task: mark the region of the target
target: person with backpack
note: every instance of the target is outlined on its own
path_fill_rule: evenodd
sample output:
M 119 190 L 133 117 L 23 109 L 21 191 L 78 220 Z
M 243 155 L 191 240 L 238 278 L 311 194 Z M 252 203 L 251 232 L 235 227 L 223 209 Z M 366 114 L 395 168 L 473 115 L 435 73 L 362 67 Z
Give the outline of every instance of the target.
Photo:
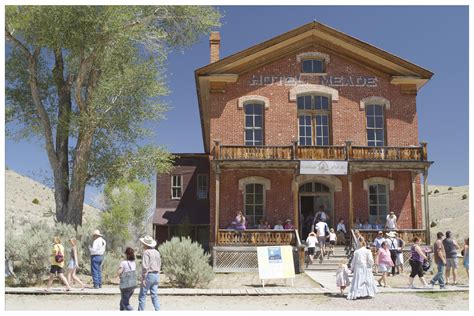
M 43 291 L 49 292 L 51 288 L 54 277 L 57 274 L 66 287 L 65 291 L 70 291 L 71 288 L 64 274 L 63 267 L 64 269 L 64 248 L 61 244 L 61 240 L 58 236 L 54 236 L 53 241 L 53 246 L 51 255 L 50 260 L 51 265 L 49 279 L 48 278 L 47 288 Z
M 94 289 L 102 288 L 102 274 L 101 272 L 102 264 L 106 247 L 106 243 L 102 235 L 98 229 L 93 232 L 93 242 L 91 247 L 89 247 L 91 258 L 91 272 L 93 280 Z
M 134 309 L 130 304 L 130 299 L 133 294 L 137 284 L 136 266 L 134 250 L 128 246 L 125 251 L 126 260 L 123 260 L 120 264 L 118 271 L 118 275 L 120 279 L 120 289 L 121 293 L 120 308 L 121 311 L 130 311 Z
M 328 235 L 329 231 L 328 225 L 323 221 L 320 219 L 318 223 L 315 226 L 316 233 L 318 238 L 319 248 L 320 246 L 320 261 L 322 264 L 322 262 L 324 258 L 326 241 L 326 235 Z
M 386 241 L 388 244 L 392 262 L 395 263 L 397 258 L 399 246 L 398 244 L 398 240 L 396 237 L 396 233 L 392 231 L 390 231 L 390 232 L 386 234 L 388 238 L 387 237 Z M 393 277 L 394 277 L 396 268 L 393 264 L 391 271 Z

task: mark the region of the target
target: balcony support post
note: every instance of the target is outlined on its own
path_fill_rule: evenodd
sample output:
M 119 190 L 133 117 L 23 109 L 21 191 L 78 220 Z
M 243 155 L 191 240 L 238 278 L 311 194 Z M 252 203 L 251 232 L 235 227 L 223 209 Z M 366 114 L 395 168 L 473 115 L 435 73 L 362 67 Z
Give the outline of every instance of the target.
M 296 230 L 298 230 L 300 226 L 299 215 L 298 191 L 299 187 L 298 188 L 297 175 L 297 170 L 295 170 L 292 181 L 293 204 L 293 218 L 294 218 L 293 222 Z
M 410 172 L 411 177 L 411 181 L 410 194 L 411 198 L 412 218 L 412 228 L 417 229 L 418 227 L 418 216 L 416 198 L 416 180 L 417 174 L 413 172 Z
M 428 160 L 427 151 L 427 142 L 420 142 L 420 144 L 422 147 L 422 152 L 421 159 L 422 161 L 426 161 Z
M 346 144 L 346 157 L 345 157 L 347 161 L 351 159 L 352 157 L 352 140 L 351 142 L 350 140 L 345 142 Z
M 220 142 L 222 141 L 218 140 L 214 140 L 215 145 L 214 148 L 214 160 L 220 160 Z
M 353 203 L 352 181 L 352 175 L 350 170 L 350 166 L 349 165 L 348 179 L 348 183 L 349 201 L 349 229 L 353 229 L 354 218 Z
M 214 239 L 216 244 L 219 244 L 218 235 L 219 237 L 219 222 L 220 202 L 220 172 L 221 174 L 220 168 L 218 163 L 216 163 L 216 170 L 215 197 L 215 239 Z
M 424 185 L 424 208 L 425 222 L 426 238 L 425 242 L 428 244 L 431 244 L 430 235 L 430 221 L 429 212 L 428 191 L 428 185 L 427 181 L 428 175 L 428 167 L 425 167 L 423 175 Z

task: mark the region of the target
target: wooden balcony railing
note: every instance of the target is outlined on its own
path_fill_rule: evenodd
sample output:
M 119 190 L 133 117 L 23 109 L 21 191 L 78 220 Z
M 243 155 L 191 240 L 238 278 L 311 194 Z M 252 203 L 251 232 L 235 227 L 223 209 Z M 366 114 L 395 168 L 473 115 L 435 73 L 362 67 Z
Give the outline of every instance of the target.
M 295 243 L 295 234 L 294 230 L 245 230 L 241 231 L 224 229 L 219 229 L 217 237 L 217 244 L 220 245 L 248 246 L 251 245 L 291 245 Z
M 348 141 L 345 146 L 299 146 L 296 142 L 291 146 L 253 146 L 231 145 L 222 145 L 217 140 L 214 150 L 214 159 L 217 160 L 347 160 L 358 161 L 363 160 L 386 161 L 427 161 L 427 144 L 422 142 L 420 146 L 414 147 L 380 147 L 354 146 Z
M 398 230 L 393 230 L 398 233 L 400 238 L 404 240 L 407 245 L 413 244 L 412 240 L 416 236 L 421 239 L 423 244 L 430 244 L 430 240 L 426 240 L 426 229 L 400 229 Z M 372 243 L 377 236 L 378 230 L 365 230 L 359 229 L 360 234 L 362 235 L 367 242 Z M 386 233 L 392 230 L 381 230 L 384 232 L 384 238 L 386 238 Z

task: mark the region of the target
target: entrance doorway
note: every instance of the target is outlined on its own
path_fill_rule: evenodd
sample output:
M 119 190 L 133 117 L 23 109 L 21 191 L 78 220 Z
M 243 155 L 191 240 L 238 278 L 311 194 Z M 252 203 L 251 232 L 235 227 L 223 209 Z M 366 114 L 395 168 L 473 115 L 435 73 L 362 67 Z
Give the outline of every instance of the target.
M 300 230 L 299 232 L 302 239 L 305 240 L 310 232 L 314 229 L 313 226 L 314 216 L 319 210 L 321 205 L 329 216 L 328 225 L 332 225 L 333 221 L 332 195 L 330 189 L 326 185 L 316 182 L 311 182 L 300 186 L 299 190 L 300 202 Z

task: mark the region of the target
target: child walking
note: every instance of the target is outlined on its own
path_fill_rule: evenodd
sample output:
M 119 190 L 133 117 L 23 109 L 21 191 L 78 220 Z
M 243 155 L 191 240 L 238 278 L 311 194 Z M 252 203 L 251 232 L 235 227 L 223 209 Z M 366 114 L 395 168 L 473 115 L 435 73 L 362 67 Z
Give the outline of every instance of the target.
M 336 233 L 335 233 L 333 228 L 330 229 L 329 238 L 329 245 L 330 243 L 328 254 L 328 260 L 331 254 L 334 256 L 334 246 L 336 245 L 337 241 L 337 237 Z
M 345 259 L 340 262 L 336 271 L 336 285 L 340 288 L 340 292 L 341 296 L 344 296 L 344 291 L 346 287 L 350 285 L 349 275 L 351 271 L 348 269 L 347 264 L 347 260 Z

